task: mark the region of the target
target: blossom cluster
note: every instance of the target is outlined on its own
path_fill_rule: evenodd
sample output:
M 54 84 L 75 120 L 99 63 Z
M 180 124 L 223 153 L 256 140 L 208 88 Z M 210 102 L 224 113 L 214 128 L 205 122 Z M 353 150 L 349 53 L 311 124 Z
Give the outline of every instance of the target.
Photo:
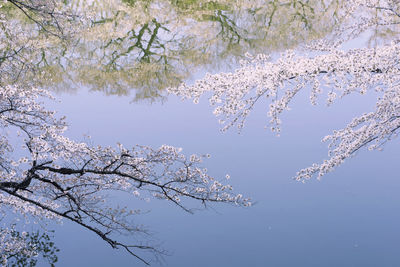
M 15 235 L 15 229 L 11 228 L 12 229 L 6 228 L 2 228 L 0 231 L 0 264 L 3 266 L 7 266 L 8 260 L 9 255 L 17 254 L 24 255 L 29 258 L 37 256 L 37 252 L 31 245 L 27 239 L 27 232 L 22 232 L 21 235 Z
M 278 58 L 274 55 L 248 55 L 248 60 L 243 61 L 240 67 L 233 72 L 210 74 L 190 85 L 184 83 L 175 88 L 169 88 L 169 92 L 185 99 L 190 98 L 196 104 L 203 94 L 209 95 L 210 105 L 215 106 L 214 114 L 219 117 L 223 132 L 233 126 L 243 128 L 246 119 L 256 103 L 264 99 L 270 100 L 268 112 L 270 129 L 279 135 L 281 122 L 280 117 L 283 112 L 290 109 L 289 105 L 300 90 L 310 90 L 310 102 L 316 105 L 318 96 L 326 92 L 326 101 L 328 105 L 352 93 L 366 94 L 371 89 L 384 95 L 376 102 L 376 110 L 356 118 L 343 129 L 335 132 L 323 139 L 330 142 L 329 158 L 322 163 L 299 171 L 294 178 L 298 180 L 309 179 L 316 173 L 318 178 L 337 167 L 362 147 L 369 145 L 369 149 L 380 148 L 382 144 L 396 136 L 400 123 L 399 118 L 400 112 L 398 102 L 400 94 L 400 71 L 398 65 L 400 58 L 400 44 L 394 37 L 391 42 L 378 45 L 372 48 L 347 49 L 343 47 L 347 41 L 354 39 L 372 27 L 385 27 L 392 28 L 400 22 L 399 7 L 397 1 L 362 0 L 346 1 L 346 13 L 343 23 L 329 36 L 323 39 L 309 44 L 302 50 L 286 50 Z

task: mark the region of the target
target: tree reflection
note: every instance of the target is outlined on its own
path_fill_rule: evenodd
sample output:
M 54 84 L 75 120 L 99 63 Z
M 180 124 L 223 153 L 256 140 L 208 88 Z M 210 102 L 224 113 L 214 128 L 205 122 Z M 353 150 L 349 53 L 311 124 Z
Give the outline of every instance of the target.
M 84 87 L 114 95 L 128 95 L 133 90 L 135 100 L 154 100 L 162 96 L 165 88 L 178 85 L 181 81 L 191 79 L 193 74 L 200 71 L 213 71 L 230 68 L 243 58 L 246 52 L 255 53 L 266 53 L 286 49 L 329 33 L 334 25 L 340 21 L 339 9 L 341 1 L 314 0 L 302 1 L 298 0 L 280 1 L 260 0 L 256 1 L 156 0 L 118 0 L 96 2 L 71 0 L 67 4 L 74 10 L 85 11 L 90 10 L 94 14 L 89 26 L 84 28 L 70 39 L 55 43 L 53 47 L 41 48 L 34 61 L 45 81 L 45 86 L 57 90 L 67 91 Z

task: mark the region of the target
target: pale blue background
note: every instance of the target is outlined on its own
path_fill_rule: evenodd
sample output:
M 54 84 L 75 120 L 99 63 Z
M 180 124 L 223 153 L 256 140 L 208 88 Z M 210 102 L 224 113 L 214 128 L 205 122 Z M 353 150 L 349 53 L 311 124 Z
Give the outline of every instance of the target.
M 334 172 L 324 177 L 322 181 L 312 180 L 305 184 L 291 180 L 298 170 L 320 161 L 327 156 L 327 147 L 319 141 L 334 129 L 342 128 L 353 116 L 373 109 L 376 95 L 350 96 L 327 109 L 322 98 L 318 107 L 310 106 L 308 91 L 301 93 L 291 105 L 293 109 L 283 116 L 283 132 L 280 138 L 263 129 L 266 122 L 267 103 L 260 102 L 250 117 L 243 132 L 239 135 L 234 128 L 225 134 L 219 132 L 219 127 L 206 98 L 202 98 L 200 104 L 195 105 L 189 101 L 183 102 L 173 95 L 163 104 L 130 103 L 130 97 L 107 96 L 82 90 L 72 95 L 66 94 L 57 95 L 62 102 L 52 104 L 53 108 L 66 115 L 70 124 L 69 136 L 80 141 L 83 133 L 91 135 L 94 143 L 113 144 L 119 141 L 127 146 L 141 144 L 157 147 L 166 144 L 182 147 L 184 153 L 209 153 L 213 156 L 204 163 L 211 175 L 222 177 L 229 173 L 236 191 L 249 196 L 257 202 L 256 206 L 247 209 L 215 204 L 214 208 L 191 215 L 162 201 L 154 200 L 147 204 L 132 198 L 131 207 L 145 207 L 151 213 L 139 217 L 137 222 L 148 226 L 154 235 L 173 256 L 165 257 L 164 266 L 181 267 L 194 267 L 293 266 L 400 266 L 399 192 L 400 154 L 398 139 L 394 140 L 381 152 L 362 151 Z M 114 250 L 93 234 L 67 223 L 56 229 L 55 241 L 61 250 L 59 266 L 145 266 L 123 251 Z

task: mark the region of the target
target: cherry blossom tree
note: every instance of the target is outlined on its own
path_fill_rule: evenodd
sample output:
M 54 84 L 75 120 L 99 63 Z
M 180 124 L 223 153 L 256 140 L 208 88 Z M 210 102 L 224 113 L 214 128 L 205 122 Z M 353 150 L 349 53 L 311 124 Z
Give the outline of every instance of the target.
M 310 99 L 312 104 L 316 104 L 318 95 L 326 92 L 328 106 L 349 94 L 364 94 L 374 89 L 382 95 L 377 101 L 374 111 L 365 113 L 353 119 L 345 128 L 335 131 L 330 135 L 325 137 L 323 141 L 329 142 L 329 158 L 320 163 L 301 170 L 296 174 L 295 179 L 303 181 L 314 176 L 318 178 L 331 171 L 362 148 L 366 147 L 370 150 L 379 149 L 388 141 L 396 137 L 400 127 L 400 73 L 399 64 L 400 46 L 398 38 L 398 25 L 400 21 L 400 2 L 393 0 L 352 0 L 343 2 L 341 8 L 343 22 L 338 25 L 331 34 L 322 39 L 307 44 L 295 50 L 286 50 L 281 56 L 260 54 L 255 56 L 248 55 L 248 59 L 243 61 L 240 67 L 233 72 L 225 73 L 209 74 L 191 85 L 183 84 L 176 88 L 169 88 L 170 92 L 184 98 L 192 98 L 195 104 L 203 94 L 210 94 L 209 103 L 215 107 L 214 114 L 219 117 L 224 131 L 233 126 L 237 126 L 239 130 L 243 127 L 247 117 L 257 102 L 265 98 L 270 100 L 268 115 L 271 130 L 279 134 L 281 121 L 280 116 L 283 112 L 290 109 L 289 104 L 300 90 L 310 90 Z M 363 47 L 352 49 L 345 49 L 344 44 L 362 35 L 369 36 L 375 41 L 373 47 Z
M 34 66 L 30 61 L 40 56 L 40 51 L 46 48 L 49 43 L 67 40 L 90 16 L 72 12 L 60 1 L 32 0 L 28 1 L 10 0 L 3 3 L 14 5 L 27 21 L 25 25 L 19 25 L 17 20 L 7 17 L 8 13 L 1 13 L 0 30 L 0 38 L 6 40 L 0 47 L 2 54 L 0 68 L 2 75 L 0 79 L 0 214 L 9 221 L 31 221 L 40 222 L 68 220 L 93 233 L 114 248 L 121 248 L 144 263 L 149 264 L 147 252 L 154 256 L 163 255 L 163 250 L 140 235 L 146 233 L 146 229 L 135 223 L 133 218 L 142 212 L 131 207 L 123 207 L 108 200 L 107 195 L 127 195 L 137 200 L 160 199 L 165 200 L 188 212 L 193 212 L 195 208 L 207 207 L 210 203 L 226 203 L 239 206 L 251 206 L 250 200 L 239 194 L 234 194 L 230 185 L 224 184 L 207 174 L 207 170 L 201 166 L 205 156 L 194 155 L 186 156 L 181 153 L 182 149 L 166 145 L 156 148 L 138 145 L 127 149 L 121 143 L 116 147 L 91 145 L 87 142 L 77 142 L 64 135 L 67 126 L 65 118 L 57 116 L 56 112 L 47 110 L 43 102 L 53 98 L 47 90 L 35 88 L 41 83 Z M 18 231 L 9 227 L 3 227 L 0 231 L 0 256 L 3 265 L 18 263 L 35 265 L 36 261 L 30 259 L 40 253 L 54 262 L 53 253 L 34 244 L 41 238 L 49 244 L 47 236 L 41 236 Z M 121 240 L 122 235 L 134 235 L 136 243 L 127 243 Z M 66 27 L 77 24 L 74 28 Z
M 41 97 L 51 97 L 46 90 L 8 86 L 0 89 L 0 122 L 3 129 L 18 135 L 18 144 L 24 144 L 25 151 L 19 152 L 10 144 L 14 141 L 7 134 L 3 134 L 0 143 L 1 151 L 0 171 L 2 179 L 0 183 L 0 200 L 2 204 L 2 210 L 7 208 L 17 214 L 32 217 L 38 220 L 42 218 L 53 220 L 67 219 L 94 233 L 114 248 L 122 248 L 147 264 L 145 259 L 138 255 L 137 250 L 143 250 L 158 253 L 163 252 L 144 242 L 137 244 L 126 244 L 119 241 L 114 236 L 146 232 L 141 227 L 134 224 L 132 218 L 141 212 L 127 207 L 112 206 L 107 200 L 106 194 L 126 194 L 139 199 L 147 199 L 154 198 L 167 200 L 188 212 L 192 212 L 193 200 L 206 207 L 208 203 L 219 202 L 249 207 L 250 201 L 239 194 L 232 194 L 232 186 L 223 184 L 207 174 L 206 169 L 199 166 L 204 156 L 192 155 L 188 158 L 182 154 L 180 148 L 164 145 L 157 149 L 138 145 L 129 150 L 119 143 L 118 148 L 95 146 L 76 142 L 63 135 L 66 128 L 64 118 L 57 119 L 54 112 L 46 110 L 36 98 Z
M 43 103 L 44 99 L 52 98 L 48 91 L 41 89 L 46 72 L 42 72 L 38 66 L 48 60 L 43 54 L 55 48 L 62 51 L 76 35 L 98 22 L 99 11 L 68 5 L 69 1 L 21 0 L 1 1 L 5 5 L 0 14 L 0 178 L 0 199 L 2 216 L 10 218 L 11 213 L 39 222 L 68 220 L 95 234 L 114 248 L 121 248 L 145 263 L 150 263 L 144 253 L 155 255 L 163 254 L 162 250 L 145 239 L 132 244 L 121 241 L 120 236 L 130 234 L 138 236 L 147 231 L 132 221 L 141 211 L 118 206 L 108 201 L 106 195 L 125 194 L 135 199 L 162 199 L 188 212 L 193 212 L 194 208 L 220 202 L 240 206 L 252 205 L 248 199 L 239 194 L 233 194 L 231 185 L 226 185 L 210 176 L 202 166 L 203 156 L 182 154 L 180 148 L 164 145 L 159 148 L 140 146 L 127 148 L 120 144 L 116 147 L 92 145 L 88 142 L 76 142 L 65 135 L 66 119 L 47 109 Z M 351 0 L 342 2 L 334 11 L 340 21 L 330 33 L 319 40 L 311 42 L 294 50 L 287 50 L 278 58 L 274 55 L 248 55 L 237 70 L 229 73 L 211 74 L 191 85 L 183 84 L 168 91 L 184 98 L 192 98 L 196 104 L 203 94 L 211 94 L 209 100 L 225 131 L 232 126 L 243 128 L 246 118 L 260 99 L 265 98 L 271 101 L 268 114 L 272 131 L 280 133 L 280 117 L 300 90 L 310 90 L 311 103 L 316 104 L 318 95 L 326 91 L 328 106 L 347 95 L 375 90 L 382 95 L 377 101 L 375 110 L 355 118 L 345 127 L 324 138 L 329 144 L 329 158 L 323 162 L 299 171 L 295 179 L 304 181 L 314 176 L 320 177 L 338 166 L 362 148 L 377 149 L 397 135 L 400 125 L 399 68 L 399 43 L 396 38 L 400 16 L 399 2 L 394 0 Z M 4 266 L 16 254 L 28 259 L 39 253 L 26 233 L 3 227 L 0 231 L 0 252 Z M 370 34 L 372 46 L 346 50 L 343 45 L 363 34 Z M 232 22 L 220 12 L 220 18 L 229 36 L 236 36 Z M 313 7 L 300 1 L 290 0 L 288 4 L 296 4 L 309 13 Z M 127 11 L 124 2 L 134 6 L 137 1 L 121 1 L 121 11 Z M 186 13 L 191 1 L 176 10 Z M 329 6 L 336 1 L 321 1 L 323 6 Z M 272 15 L 280 5 L 273 1 Z M 142 13 L 126 12 L 124 18 Z M 119 28 L 112 34 L 122 34 Z M 96 36 L 95 30 L 88 35 Z M 198 15 L 204 18 L 203 10 Z M 105 28 L 113 23 L 104 23 Z M 122 36 L 116 35 L 113 40 Z

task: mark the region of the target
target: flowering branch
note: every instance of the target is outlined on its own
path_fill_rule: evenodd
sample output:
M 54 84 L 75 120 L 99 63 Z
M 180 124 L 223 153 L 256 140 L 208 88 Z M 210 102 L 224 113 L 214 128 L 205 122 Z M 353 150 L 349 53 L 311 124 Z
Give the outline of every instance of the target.
M 359 29 L 366 30 L 373 25 L 393 25 L 400 22 L 393 1 L 374 1 L 364 0 L 346 2 L 352 12 L 347 15 L 351 20 L 340 27 L 335 34 L 342 34 L 331 45 L 327 38 L 308 46 L 312 52 L 299 55 L 293 50 L 289 50 L 283 53 L 279 59 L 273 60 L 267 55 L 248 56 L 249 60 L 243 61 L 240 68 L 233 72 L 214 74 L 208 74 L 202 79 L 198 80 L 192 85 L 182 84 L 176 88 L 169 88 L 169 92 L 185 98 L 192 98 L 195 104 L 203 94 L 211 94 L 209 101 L 211 105 L 215 106 L 214 114 L 219 117 L 224 131 L 233 126 L 242 129 L 247 117 L 257 102 L 264 98 L 270 100 L 268 115 L 271 130 L 279 134 L 281 121 L 280 116 L 285 110 L 289 110 L 289 104 L 300 90 L 311 89 L 310 98 L 312 104 L 317 104 L 317 98 L 325 89 L 327 93 L 327 104 L 330 105 L 338 99 L 355 92 L 364 94 L 371 90 L 383 92 L 383 98 L 377 101 L 375 111 L 356 118 L 342 130 L 336 131 L 332 135 L 325 137 L 324 141 L 330 140 L 329 159 L 320 164 L 316 164 L 297 173 L 295 179 L 299 180 L 308 179 L 317 174 L 319 178 L 339 165 L 361 148 L 369 145 L 369 149 L 376 149 L 397 135 L 400 123 L 399 119 L 400 111 L 398 102 L 400 89 L 400 70 L 399 65 L 400 46 L 398 41 L 372 48 L 360 48 L 348 50 L 339 49 L 338 45 L 360 33 Z M 357 15 L 365 16 L 375 6 L 375 10 L 383 11 L 376 16 L 370 17 L 366 16 L 359 19 Z M 355 19 L 360 22 L 354 26 Z
M 0 178 L 0 201 L 6 206 L 22 214 L 58 220 L 67 219 L 93 232 L 114 248 L 122 248 L 145 263 L 150 263 L 139 255 L 138 251 L 146 251 L 158 254 L 163 252 L 150 244 L 142 243 L 131 245 L 118 241 L 115 235 L 145 233 L 144 229 L 135 225 L 130 218 L 141 212 L 137 210 L 130 210 L 126 207 L 114 207 L 107 205 L 105 194 L 125 193 L 135 198 L 144 199 L 156 198 L 166 200 L 189 212 L 194 212 L 190 205 L 193 201 L 201 203 L 205 208 L 209 203 L 218 202 L 229 203 L 240 206 L 250 206 L 249 200 L 232 193 L 231 185 L 224 185 L 207 174 L 205 169 L 200 168 L 203 156 L 192 155 L 189 159 L 181 153 L 181 149 L 165 145 L 157 149 L 143 146 L 136 146 L 129 150 L 120 145 L 117 149 L 110 147 L 90 146 L 86 143 L 76 143 L 63 135 L 66 125 L 63 118 L 57 119 L 54 112 L 47 111 L 37 100 L 38 96 L 51 97 L 46 91 L 9 86 L 0 89 L 0 127 L 19 132 L 19 139 L 26 149 L 26 156 L 15 158 L 15 149 L 4 134 L 0 140 Z

